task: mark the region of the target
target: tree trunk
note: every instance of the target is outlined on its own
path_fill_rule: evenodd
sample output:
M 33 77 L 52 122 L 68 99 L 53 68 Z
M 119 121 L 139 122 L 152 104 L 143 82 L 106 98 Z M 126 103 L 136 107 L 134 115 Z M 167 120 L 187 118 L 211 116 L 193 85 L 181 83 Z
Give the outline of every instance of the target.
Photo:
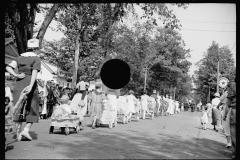
M 62 3 L 57 3 L 55 4 L 54 4 L 52 8 L 50 10 L 48 14 L 45 18 L 43 22 L 36 38 L 39 39 L 39 47 L 41 48 L 42 41 L 46 31 L 48 27 L 56 13 L 61 4 Z
M 20 13 L 18 9 L 16 9 L 16 13 L 12 17 L 14 32 L 15 37 L 18 51 L 19 54 L 26 52 L 25 51 L 22 38 L 20 30 L 19 23 L 17 23 L 18 21 L 17 22 L 17 17 L 20 17 Z
M 29 23 L 28 26 L 29 24 L 28 29 L 28 39 L 32 39 L 33 37 L 33 31 L 34 25 L 36 14 L 37 9 L 37 5 L 38 4 L 32 3 L 29 5 L 31 6 L 30 11 L 30 18 L 31 18 Z
M 74 69 L 72 81 L 72 87 L 75 88 L 77 79 L 78 68 L 79 62 L 80 42 L 79 43 L 80 39 L 80 32 L 82 24 L 82 17 L 83 19 L 82 15 L 79 15 L 80 12 L 77 12 L 76 14 L 77 20 L 77 24 L 78 32 L 76 36 L 75 46 L 75 50 L 74 65 Z
M 17 47 L 19 55 L 25 52 L 24 46 L 23 45 L 23 41 L 22 41 L 19 29 L 17 25 L 15 25 L 14 30 L 14 32 L 16 40 Z
M 80 45 L 79 41 L 80 37 L 80 33 L 78 32 L 77 36 L 76 34 L 75 47 L 75 55 L 74 64 L 74 68 L 72 81 L 72 85 L 75 89 L 77 78 L 78 65 L 79 55 L 79 49 Z

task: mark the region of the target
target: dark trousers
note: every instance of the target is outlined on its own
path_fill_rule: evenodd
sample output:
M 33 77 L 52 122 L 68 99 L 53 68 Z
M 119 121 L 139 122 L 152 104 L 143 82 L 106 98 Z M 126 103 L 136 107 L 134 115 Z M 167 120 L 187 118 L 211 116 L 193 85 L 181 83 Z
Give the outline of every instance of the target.
M 51 117 L 53 110 L 53 105 L 54 104 L 50 103 L 48 104 L 47 105 L 47 118 Z

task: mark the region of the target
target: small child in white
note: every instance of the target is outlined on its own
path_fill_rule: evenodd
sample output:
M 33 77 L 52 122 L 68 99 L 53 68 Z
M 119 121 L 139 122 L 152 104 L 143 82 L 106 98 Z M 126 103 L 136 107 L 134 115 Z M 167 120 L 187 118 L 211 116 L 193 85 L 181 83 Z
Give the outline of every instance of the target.
M 206 125 L 208 122 L 208 107 L 206 106 L 204 106 L 204 108 L 202 112 L 201 120 L 201 124 L 204 130 L 206 130 Z

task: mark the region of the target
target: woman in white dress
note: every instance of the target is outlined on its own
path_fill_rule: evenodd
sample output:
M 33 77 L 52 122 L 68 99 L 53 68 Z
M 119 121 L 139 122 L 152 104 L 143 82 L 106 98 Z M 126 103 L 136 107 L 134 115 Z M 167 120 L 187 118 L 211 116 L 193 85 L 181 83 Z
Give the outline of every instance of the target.
M 149 96 L 148 96 L 146 91 L 144 91 L 142 96 L 141 97 L 141 108 L 142 112 L 141 110 L 142 114 L 142 119 L 145 119 L 146 110 L 148 109 L 148 101 L 147 101 Z
M 132 114 L 136 112 L 135 109 L 135 105 L 134 101 L 136 101 L 136 99 L 134 95 L 133 96 L 134 92 L 131 90 L 130 89 L 129 94 L 127 97 L 127 104 L 129 112 L 128 119 L 129 122 L 131 122 L 131 118 Z
M 72 100 L 70 105 L 71 111 L 77 113 L 77 114 L 80 118 L 80 121 L 82 121 L 82 119 L 86 113 L 87 107 L 87 97 L 86 93 L 87 95 L 85 88 L 86 90 L 85 86 L 86 88 L 86 83 L 83 81 L 82 81 L 78 83 L 76 87 L 77 87 L 78 91 L 77 92 L 74 96 Z M 80 124 L 81 126 L 81 123 Z

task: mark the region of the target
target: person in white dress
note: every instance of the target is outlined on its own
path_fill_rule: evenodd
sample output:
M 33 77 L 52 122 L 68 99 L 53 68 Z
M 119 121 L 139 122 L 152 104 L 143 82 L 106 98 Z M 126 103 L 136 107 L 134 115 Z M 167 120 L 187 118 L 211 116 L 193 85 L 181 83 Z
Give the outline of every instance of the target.
M 168 115 L 170 115 L 171 105 L 170 100 L 168 95 L 166 95 L 165 101 L 167 102 L 168 106 L 166 111 L 166 115 L 170 116 Z
M 82 121 L 82 116 L 83 117 L 85 116 L 87 108 L 87 94 L 85 88 L 86 90 L 85 86 L 86 88 L 86 83 L 84 81 L 80 81 L 77 85 L 76 88 L 77 86 L 77 92 L 74 96 L 70 104 L 71 111 L 75 113 L 77 113 L 78 116 L 81 117 L 80 120 Z M 82 123 L 81 121 L 80 125 L 82 125 Z
M 160 114 L 160 110 L 161 100 L 161 96 L 159 95 L 159 91 L 157 91 L 157 113 L 158 117 Z
M 131 118 L 132 114 L 136 112 L 135 109 L 135 105 L 134 101 L 136 101 L 136 99 L 134 95 L 133 96 L 134 92 L 131 90 L 130 89 L 129 94 L 127 97 L 127 104 L 129 112 L 128 119 L 129 122 L 131 122 Z
M 142 119 L 145 119 L 146 110 L 148 109 L 148 103 L 147 99 L 148 101 L 148 96 L 146 91 L 144 91 L 143 95 L 141 97 L 141 108 L 142 112 L 141 110 L 142 114 Z

